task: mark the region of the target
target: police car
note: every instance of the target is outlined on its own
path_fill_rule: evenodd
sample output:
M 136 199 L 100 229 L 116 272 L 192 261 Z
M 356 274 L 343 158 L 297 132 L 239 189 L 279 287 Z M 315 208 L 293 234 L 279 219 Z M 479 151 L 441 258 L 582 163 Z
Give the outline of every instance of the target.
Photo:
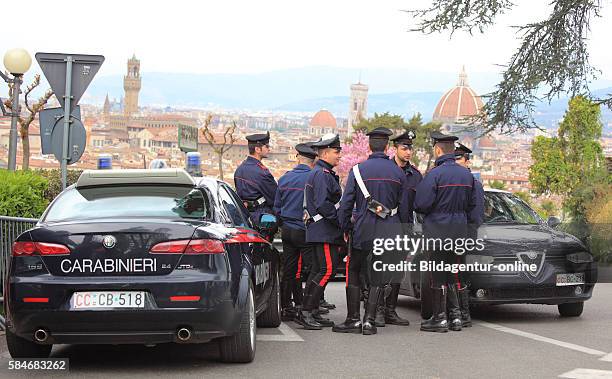
M 202 343 L 217 339 L 222 360 L 229 362 L 251 362 L 255 354 L 256 327 L 276 327 L 280 325 L 279 283 L 279 253 L 261 234 L 276 226 L 274 215 L 262 215 L 259 231 L 253 228 L 243 204 L 233 190 L 224 182 L 209 178 L 194 178 L 182 169 L 159 169 L 155 170 L 111 170 L 85 171 L 74 185 L 62 192 L 49 206 L 36 226 L 20 235 L 13 245 L 5 297 L 6 335 L 9 352 L 14 357 L 48 357 L 53 344 L 117 344 Z
M 584 301 L 590 299 L 597 279 L 597 267 L 593 257 L 587 249 L 577 238 L 555 229 L 559 222 L 554 216 L 545 222 L 523 201 L 509 192 L 485 188 L 485 220 L 478 230 L 478 238 L 482 239 L 484 250 L 467 253 L 466 263 L 490 265 L 490 270 L 473 271 L 469 273 L 470 287 L 470 303 L 474 305 L 524 303 L 557 305 L 560 316 L 575 317 L 582 315 Z M 413 272 L 407 271 L 399 293 L 422 299 L 422 317 L 428 319 L 431 315 L 431 305 L 428 273 L 417 270 Z M 418 269 L 425 257 L 421 251 L 412 257 L 412 262 Z M 420 224 L 415 230 L 420 230 Z

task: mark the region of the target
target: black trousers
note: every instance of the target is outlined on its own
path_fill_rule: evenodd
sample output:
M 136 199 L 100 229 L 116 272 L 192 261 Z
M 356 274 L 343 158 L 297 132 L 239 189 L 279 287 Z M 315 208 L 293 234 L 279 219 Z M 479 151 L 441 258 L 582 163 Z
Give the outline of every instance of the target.
M 311 266 L 309 279 L 316 283 L 318 286 L 325 287 L 329 281 L 334 278 L 337 270 L 337 266 L 339 258 L 339 252 L 340 246 L 338 245 L 327 243 L 314 243 L 314 250 L 313 259 L 311 261 Z
M 305 242 L 305 231 L 302 230 L 283 227 L 281 235 L 283 247 L 283 269 L 282 282 L 292 282 L 295 280 L 301 281 L 301 274 L 303 262 L 313 254 L 314 247 L 312 245 Z
M 362 286 L 369 283 L 368 277 L 369 277 L 368 273 L 367 254 L 370 252 L 362 250 L 353 248 L 351 252 L 350 256 L 347 256 L 346 263 L 346 286 Z
M 432 280 L 432 286 L 438 288 L 444 285 L 449 285 L 460 284 L 461 273 L 454 273 L 449 270 L 440 270 L 436 267 L 431 276 Z M 439 265 L 441 263 L 451 265 L 461 263 L 461 257 L 451 251 L 436 250 L 429 253 L 430 254 L 429 261 Z

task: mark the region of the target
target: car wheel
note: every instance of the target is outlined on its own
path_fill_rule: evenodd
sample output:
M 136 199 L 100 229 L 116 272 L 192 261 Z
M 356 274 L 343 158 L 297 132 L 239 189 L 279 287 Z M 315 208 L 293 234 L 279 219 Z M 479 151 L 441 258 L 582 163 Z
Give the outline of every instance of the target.
M 278 327 L 281 323 L 280 291 L 279 277 L 276 273 L 273 286 L 268 303 L 266 310 L 257 317 L 257 326 L 264 327 Z
M 564 317 L 576 317 L 580 316 L 583 312 L 584 304 L 584 302 L 580 302 L 576 303 L 571 303 L 559 304 L 558 306 L 558 310 L 561 316 Z
M 252 284 L 249 284 L 249 288 L 248 297 L 243 311 L 241 316 L 240 325 L 238 332 L 232 336 L 224 337 L 219 340 L 220 357 L 223 362 L 234 363 L 247 363 L 252 362 L 255 356 L 256 344 L 256 320 L 253 289 Z
M 422 319 L 427 319 L 431 318 L 433 313 L 432 306 L 432 296 L 430 283 L 429 276 L 427 272 L 420 272 L 420 285 L 421 315 Z
M 39 344 L 22 338 L 16 335 L 7 329 L 6 334 L 7 347 L 12 358 L 48 358 L 52 349 L 52 344 Z

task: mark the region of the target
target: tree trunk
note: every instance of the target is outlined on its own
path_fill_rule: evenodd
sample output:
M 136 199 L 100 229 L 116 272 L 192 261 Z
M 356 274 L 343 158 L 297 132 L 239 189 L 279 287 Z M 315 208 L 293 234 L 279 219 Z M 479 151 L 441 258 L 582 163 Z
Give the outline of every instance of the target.
M 29 138 L 29 134 L 27 130 L 22 130 L 20 131 L 22 146 L 22 170 L 28 170 L 29 168 L 30 149 Z
M 223 160 L 222 162 L 223 155 L 222 153 L 218 153 L 218 162 L 219 176 L 221 181 L 225 180 L 224 179 L 223 172 Z

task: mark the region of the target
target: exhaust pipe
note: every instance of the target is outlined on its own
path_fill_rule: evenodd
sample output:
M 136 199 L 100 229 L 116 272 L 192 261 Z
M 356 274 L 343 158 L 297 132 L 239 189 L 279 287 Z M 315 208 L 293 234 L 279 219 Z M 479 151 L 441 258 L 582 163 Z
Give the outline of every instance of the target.
M 184 342 L 188 341 L 191 337 L 191 332 L 189 329 L 185 328 L 180 328 L 177 332 L 177 337 L 180 341 Z
M 37 342 L 41 343 L 46 341 L 48 338 L 48 332 L 43 329 L 37 329 L 34 334 L 34 338 Z

